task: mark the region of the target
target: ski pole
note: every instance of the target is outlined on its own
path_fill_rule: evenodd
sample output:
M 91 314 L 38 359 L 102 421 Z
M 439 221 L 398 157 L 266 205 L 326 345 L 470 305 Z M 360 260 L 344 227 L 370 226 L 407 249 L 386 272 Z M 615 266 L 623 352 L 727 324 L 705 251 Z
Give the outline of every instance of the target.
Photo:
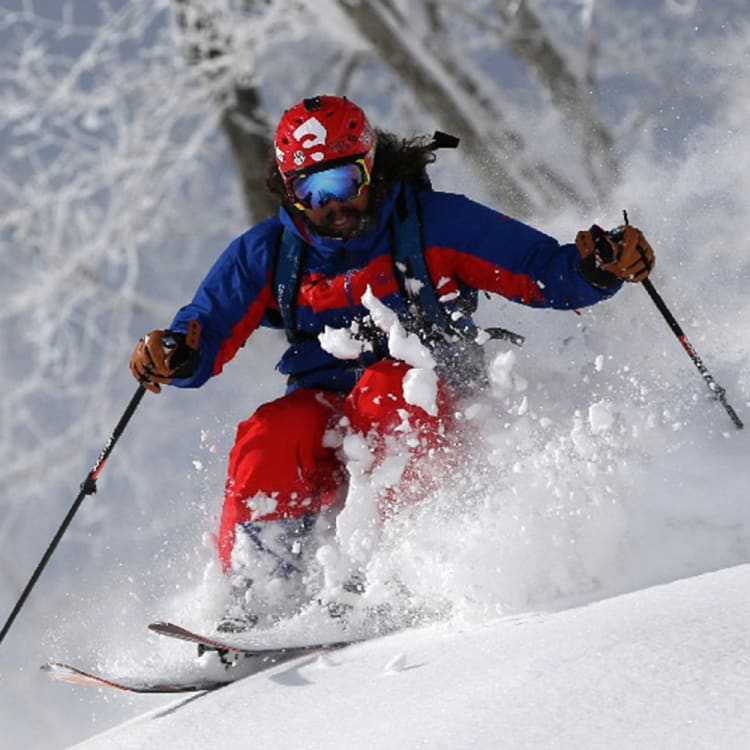
M 647 278 L 641 282 L 684 349 L 699 371 L 708 387 L 724 408 L 737 429 L 743 429 L 743 422 L 729 403 L 726 397 L 726 391 L 715 380 L 690 342 L 651 281 Z
M 140 384 L 113 432 L 105 444 L 94 467 L 90 471 L 81 485 L 80 491 L 63 522 L 58 530 L 8 618 L 0 633 L 1 644 L 38 580 L 85 497 L 96 492 L 96 482 L 109 456 L 139 404 L 145 393 L 145 388 Z
M 644 287 L 682 346 L 702 376 L 708 387 L 724 408 L 737 429 L 743 429 L 743 422 L 729 403 L 726 397 L 726 391 L 714 379 L 690 342 L 684 332 L 649 278 L 645 278 L 641 283 Z M 627 210 L 623 210 L 624 224 L 629 225 Z M 617 231 L 613 235 L 616 240 Z

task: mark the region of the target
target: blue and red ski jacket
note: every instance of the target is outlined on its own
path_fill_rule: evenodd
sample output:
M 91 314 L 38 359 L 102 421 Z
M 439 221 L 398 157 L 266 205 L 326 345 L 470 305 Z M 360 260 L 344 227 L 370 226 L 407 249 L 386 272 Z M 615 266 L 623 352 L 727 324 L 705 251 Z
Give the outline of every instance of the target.
M 368 314 L 361 301 L 368 285 L 378 299 L 402 316 L 406 314 L 407 301 L 402 294 L 394 267 L 392 218 L 402 185 L 395 185 L 383 201 L 377 225 L 365 235 L 347 239 L 319 236 L 296 224 L 285 209 L 239 236 L 224 251 L 199 287 L 191 303 L 179 310 L 170 329 L 185 332 L 189 321 L 196 319 L 201 323 L 200 362 L 191 377 L 172 381 L 177 387 L 199 387 L 222 369 L 259 325 L 283 328 L 274 286 L 274 270 L 283 227 L 301 237 L 308 246 L 301 266 L 296 306 L 296 328 L 300 336 L 293 340 L 277 366 L 295 385 L 347 392 L 353 387 L 360 369 L 389 354 L 382 349 L 364 353 L 360 362 L 339 359 L 323 350 L 316 336 L 326 327 L 345 328 Z M 462 290 L 484 290 L 530 306 L 573 309 L 591 305 L 613 295 L 621 286 L 620 282 L 605 290 L 594 286 L 579 273 L 580 255 L 574 243 L 561 245 L 550 236 L 460 195 L 427 190 L 417 193 L 424 253 L 430 276 L 441 301 L 450 309 L 459 302 Z

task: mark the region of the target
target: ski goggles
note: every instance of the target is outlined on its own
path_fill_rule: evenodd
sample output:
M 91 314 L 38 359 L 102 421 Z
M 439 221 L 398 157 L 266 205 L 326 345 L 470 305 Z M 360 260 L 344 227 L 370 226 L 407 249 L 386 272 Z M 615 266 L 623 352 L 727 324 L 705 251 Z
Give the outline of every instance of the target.
M 300 210 L 309 209 L 319 209 L 325 206 L 329 201 L 346 202 L 358 197 L 366 187 L 370 184 L 371 176 L 365 161 L 365 157 L 333 167 L 312 172 L 304 172 L 289 179 L 288 184 L 289 193 L 295 207 Z

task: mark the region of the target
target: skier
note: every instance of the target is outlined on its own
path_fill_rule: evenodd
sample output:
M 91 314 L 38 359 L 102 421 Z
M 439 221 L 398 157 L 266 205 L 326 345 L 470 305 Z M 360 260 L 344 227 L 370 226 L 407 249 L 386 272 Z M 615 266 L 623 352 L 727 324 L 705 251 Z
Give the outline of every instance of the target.
M 296 581 L 298 587 L 305 571 L 306 541 L 316 524 L 327 524 L 346 494 L 347 474 L 335 429 L 366 437 L 377 461 L 394 442 L 408 459 L 393 496 L 424 483 L 438 462 L 451 426 L 452 405 L 459 394 L 481 387 L 483 374 L 478 332 L 471 318 L 479 289 L 528 305 L 569 310 L 595 304 L 614 295 L 625 282 L 642 282 L 654 266 L 654 253 L 641 232 L 630 225 L 608 233 L 595 225 L 578 233 L 575 243 L 561 244 L 533 228 L 460 195 L 431 190 L 425 170 L 439 147 L 456 145 L 444 134 L 408 140 L 372 128 L 361 108 L 343 96 L 317 96 L 299 102 L 283 114 L 276 131 L 266 184 L 282 203 L 278 215 L 261 222 L 231 242 L 200 285 L 191 303 L 180 309 L 167 330 L 153 330 L 136 344 L 130 364 L 133 375 L 149 390 L 158 393 L 162 384 L 196 388 L 218 374 L 259 325 L 286 330 L 289 346 L 276 367 L 289 379 L 286 394 L 264 405 L 239 426 L 230 456 L 217 548 L 232 585 L 233 601 L 218 628 L 231 631 L 252 627 L 274 604 L 273 581 Z M 389 352 L 388 337 L 373 324 L 366 305 L 369 293 L 396 313 L 407 331 L 417 334 L 437 362 L 438 385 L 434 408 L 416 405 L 404 396 L 404 382 L 412 367 Z M 354 358 L 326 351 L 319 337 L 326 327 L 348 330 L 366 341 Z

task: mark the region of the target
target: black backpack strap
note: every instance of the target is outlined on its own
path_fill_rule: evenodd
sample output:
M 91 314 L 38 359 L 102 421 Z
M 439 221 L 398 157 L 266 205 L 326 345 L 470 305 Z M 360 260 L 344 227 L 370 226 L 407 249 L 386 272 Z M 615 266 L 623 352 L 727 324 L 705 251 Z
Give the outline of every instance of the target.
M 440 300 L 425 259 L 421 223 L 421 215 L 414 185 L 405 183 L 397 201 L 393 231 L 395 271 L 401 291 L 408 304 L 417 329 L 433 333 L 437 330 L 447 335 L 457 335 L 463 338 L 474 339 L 479 331 L 471 319 L 479 300 L 477 290 L 466 288 L 461 289 L 461 304 L 456 309 L 464 316 L 460 325 L 451 318 Z M 518 346 L 522 346 L 525 340 L 523 336 L 498 326 L 482 329 L 492 339 L 505 339 Z
M 418 316 L 435 326 L 446 330 L 451 327 L 451 321 L 444 307 L 438 298 L 424 255 L 421 225 L 421 218 L 415 190 L 411 184 L 405 183 L 397 200 L 394 230 L 395 239 L 394 262 L 399 285 L 408 302 L 413 302 L 412 307 L 417 307 Z
M 405 183 L 396 204 L 394 235 L 394 253 L 395 269 L 400 288 L 409 306 L 417 328 L 433 334 L 438 331 L 446 335 L 455 335 L 472 338 L 476 336 L 477 329 L 470 317 L 476 309 L 478 298 L 477 290 L 462 287 L 461 294 L 462 305 L 456 308 L 462 315 L 461 324 L 454 321 L 439 298 L 426 261 L 422 236 L 421 215 L 414 185 Z
M 296 304 L 301 278 L 301 270 L 303 259 L 307 249 L 307 244 L 295 234 L 284 227 L 280 234 L 277 246 L 273 277 L 273 282 L 274 295 L 279 307 L 279 311 L 289 342 L 294 341 L 298 338 L 296 322 Z

